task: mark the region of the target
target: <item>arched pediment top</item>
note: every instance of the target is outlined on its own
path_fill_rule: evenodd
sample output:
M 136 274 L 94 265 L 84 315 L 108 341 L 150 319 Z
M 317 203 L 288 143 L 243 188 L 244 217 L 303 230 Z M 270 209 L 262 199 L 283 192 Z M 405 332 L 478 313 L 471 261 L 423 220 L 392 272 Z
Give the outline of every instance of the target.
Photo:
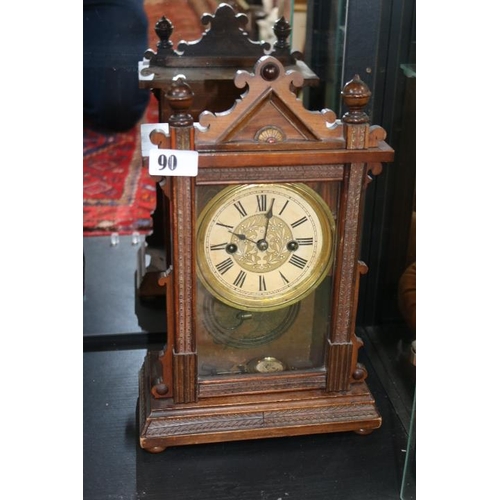
M 208 27 L 199 40 L 192 42 L 187 42 L 183 41 L 179 42 L 177 49 L 179 53 L 186 57 L 206 56 L 208 51 L 215 56 L 223 58 L 239 52 L 243 53 L 248 57 L 259 57 L 265 54 L 271 48 L 269 43 L 261 41 L 256 41 L 250 40 L 249 35 L 244 28 L 248 22 L 248 18 L 245 14 L 239 13 L 237 14 L 230 5 L 223 3 L 219 5 L 214 14 L 204 14 L 201 19 L 201 23 Z

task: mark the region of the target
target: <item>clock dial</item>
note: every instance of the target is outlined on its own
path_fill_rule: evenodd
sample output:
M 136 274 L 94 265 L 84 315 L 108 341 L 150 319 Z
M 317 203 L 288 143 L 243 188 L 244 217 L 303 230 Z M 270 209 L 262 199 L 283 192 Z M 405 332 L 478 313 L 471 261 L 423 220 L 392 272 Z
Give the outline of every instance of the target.
M 233 307 L 251 311 L 267 311 L 279 309 L 299 301 L 317 287 L 330 269 L 333 259 L 333 245 L 334 223 L 330 209 L 319 195 L 305 184 L 256 184 L 225 188 L 211 200 L 200 215 L 197 231 L 197 252 L 198 276 L 209 292 L 223 302 Z

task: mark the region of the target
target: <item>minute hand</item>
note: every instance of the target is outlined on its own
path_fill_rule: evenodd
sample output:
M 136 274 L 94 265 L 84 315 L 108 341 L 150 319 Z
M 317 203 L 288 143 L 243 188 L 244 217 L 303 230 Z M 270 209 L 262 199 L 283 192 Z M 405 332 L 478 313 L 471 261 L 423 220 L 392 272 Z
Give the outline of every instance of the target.
M 273 206 L 275 199 L 273 198 L 271 202 L 271 205 L 269 209 L 265 215 L 266 219 L 267 219 L 266 222 L 264 234 L 262 239 L 265 240 L 266 238 L 269 226 L 270 219 L 273 217 Z

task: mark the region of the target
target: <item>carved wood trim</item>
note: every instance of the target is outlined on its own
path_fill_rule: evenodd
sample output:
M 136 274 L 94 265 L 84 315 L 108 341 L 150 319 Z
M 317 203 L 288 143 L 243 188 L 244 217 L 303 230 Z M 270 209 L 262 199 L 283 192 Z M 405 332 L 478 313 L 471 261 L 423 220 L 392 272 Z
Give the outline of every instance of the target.
M 214 14 L 204 14 L 200 20 L 203 25 L 211 25 L 203 33 L 201 37 L 194 41 L 180 41 L 174 51 L 173 43 L 169 40 L 174 30 L 171 21 L 164 16 L 158 20 L 155 26 L 155 31 L 160 40 L 157 45 L 157 53 L 149 48 L 143 56 L 151 61 L 151 66 L 178 67 L 195 66 L 203 66 L 207 60 L 219 67 L 239 65 L 246 63 L 252 64 L 255 60 L 269 51 L 271 47 L 269 43 L 261 41 L 252 41 L 244 28 L 248 21 L 246 14 L 238 13 L 229 5 L 224 3 L 217 7 Z
M 373 176 L 379 175 L 382 172 L 383 168 L 381 163 L 368 163 L 367 166 L 367 174 L 365 180 L 365 188 L 373 179 L 372 175 Z
M 350 372 L 351 382 L 356 383 L 366 380 L 367 375 L 367 371 L 361 364 L 357 363 L 359 349 L 364 345 L 362 340 L 356 336 L 355 329 L 356 325 L 354 320 L 351 326 L 351 339 L 353 346 Z M 358 306 L 359 290 L 361 276 L 367 274 L 368 270 L 368 266 L 362 261 L 358 261 L 356 280 L 354 295 L 353 318 L 356 318 Z
M 385 130 L 381 126 L 377 125 L 370 125 L 369 131 L 367 147 L 371 148 L 372 147 L 379 147 L 379 145 L 385 141 L 387 135 Z
M 343 344 L 351 341 L 351 335 L 353 324 L 355 320 L 353 313 L 355 297 L 355 291 L 358 269 L 358 260 L 361 207 L 365 175 L 365 164 L 361 163 L 352 164 L 346 168 L 346 178 L 344 182 L 344 191 L 341 204 L 339 219 L 341 223 L 339 228 L 340 234 L 343 234 L 337 260 L 337 266 L 334 307 L 332 314 L 333 320 L 333 326 L 332 335 L 330 339 L 332 344 Z
M 177 265 L 174 269 L 174 300 L 176 307 L 175 348 L 178 353 L 194 352 L 195 346 L 193 312 L 193 302 L 195 298 L 194 274 L 192 262 L 194 258 L 193 251 L 194 247 L 193 220 L 193 179 L 186 177 L 175 177 L 173 181 L 173 249 L 174 261 Z
M 329 392 L 335 392 L 348 390 L 351 370 L 351 363 L 353 346 L 351 342 L 333 344 L 329 341 L 327 358 L 329 367 L 327 374 L 326 390 Z
M 195 402 L 197 399 L 197 353 L 178 353 L 174 351 L 173 356 L 173 369 L 174 377 L 173 398 L 176 403 L 184 403 Z
M 364 149 L 366 144 L 368 143 L 369 124 L 355 125 L 350 125 L 346 124 L 345 128 L 346 148 L 350 150 L 351 149 Z
M 364 404 L 345 404 L 341 405 L 310 408 L 295 408 L 291 409 L 247 412 L 239 414 L 215 415 L 205 415 L 152 421 L 147 430 L 147 437 L 186 435 L 204 434 L 208 433 L 237 431 L 253 429 L 260 429 L 281 428 L 299 426 L 314 426 L 334 423 L 370 420 L 380 418 L 378 412 L 371 406 Z
M 362 395 L 347 393 L 332 397 L 325 397 L 302 400 L 288 399 L 274 403 L 253 403 L 249 401 L 227 406 L 190 408 L 174 407 L 168 404 L 157 406 L 152 412 L 147 406 L 147 401 L 140 400 L 141 405 L 140 414 L 144 416 L 140 441 L 141 447 L 154 452 L 160 451 L 169 446 L 271 437 L 287 436 L 351 430 L 368 432 L 379 427 L 382 419 L 369 392 Z
M 302 88 L 304 81 L 303 75 L 297 71 L 286 71 L 283 65 L 275 58 L 271 56 L 263 56 L 255 64 L 253 73 L 242 70 L 238 71 L 234 80 L 235 86 L 242 89 L 248 86 L 248 90 L 242 95 L 241 99 L 237 99 L 233 107 L 225 113 L 214 113 L 207 111 L 201 113 L 199 118 L 200 132 L 197 137 L 197 144 L 216 144 L 225 142 L 231 139 L 238 127 L 247 123 L 262 109 L 262 103 L 274 100 L 279 104 L 279 108 L 286 110 L 288 121 L 293 120 L 303 130 L 308 132 L 311 140 L 320 141 L 335 141 L 343 138 L 343 125 L 338 122 L 335 114 L 332 110 L 310 111 L 305 108 L 292 89 Z
M 277 182 L 294 182 L 301 181 L 305 182 L 322 181 L 340 181 L 343 179 L 344 165 L 317 165 L 289 166 L 267 166 L 260 168 L 250 167 L 228 168 L 227 167 L 221 168 L 216 167 L 200 169 L 196 181 L 198 185 L 223 184 L 228 184 L 241 183 L 242 179 L 249 183 L 270 181 Z
M 248 377 L 241 377 L 237 379 L 221 380 L 203 380 L 199 382 L 199 397 L 210 397 L 239 394 L 248 394 L 266 392 L 280 392 L 294 390 L 321 389 L 325 387 L 325 377 L 326 373 L 324 371 L 320 373 L 294 374 L 285 374 L 278 376 L 269 376 L 256 378 Z
M 349 151 L 341 149 L 332 150 L 330 146 L 324 150 L 318 148 L 309 151 L 295 144 L 289 144 L 288 150 L 279 150 L 275 149 L 279 144 L 264 149 L 258 144 L 251 148 L 247 146 L 245 150 L 234 148 L 230 150 L 216 150 L 217 146 L 206 148 L 197 148 L 200 154 L 199 159 L 199 169 L 211 168 L 216 160 L 218 168 L 231 168 L 252 166 L 258 168 L 262 166 L 262 161 L 258 158 L 259 153 L 266 154 L 266 165 L 273 166 L 289 166 L 297 163 L 297 155 L 300 154 L 300 163 L 304 166 L 309 166 L 351 163 L 369 163 L 374 164 L 387 161 L 392 161 L 394 153 L 389 147 L 384 147 L 377 150 L 357 150 Z M 314 143 L 318 145 L 322 143 Z

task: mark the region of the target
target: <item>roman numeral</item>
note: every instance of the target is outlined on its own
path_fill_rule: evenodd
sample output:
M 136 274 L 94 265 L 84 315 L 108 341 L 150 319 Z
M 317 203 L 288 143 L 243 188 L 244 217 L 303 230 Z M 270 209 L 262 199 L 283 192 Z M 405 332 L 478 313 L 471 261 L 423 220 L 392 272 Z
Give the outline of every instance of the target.
M 287 206 L 289 202 L 289 200 L 286 201 L 286 202 L 279 213 L 279 215 L 283 215 L 282 214 Z
M 232 230 L 233 228 L 234 230 L 234 226 L 231 226 L 220 222 L 216 222 L 216 225 L 227 228 Z
M 226 248 L 227 244 L 227 242 L 224 243 L 216 244 L 210 246 L 210 250 L 212 251 L 219 250 L 223 250 Z
M 299 245 L 305 246 L 314 244 L 313 243 L 313 238 L 311 237 L 307 238 L 297 238 L 297 242 L 299 243 Z
M 246 211 L 241 203 L 241 201 L 236 202 L 238 203 L 234 203 L 234 206 L 238 211 L 241 215 L 243 217 L 247 216 L 247 212 Z
M 292 228 L 295 228 L 307 221 L 307 217 L 305 216 L 291 224 Z
M 280 270 L 279 273 L 284 283 L 284 284 L 288 284 L 289 282 L 289 281 L 281 272 Z
M 307 260 L 303 259 L 303 258 L 296 255 L 293 255 L 290 260 L 289 262 L 293 265 L 301 269 L 303 269 L 307 263 Z
M 234 264 L 233 260 L 229 257 L 228 258 L 216 265 L 216 267 L 220 274 L 224 274 L 225 273 L 230 269 L 231 269 Z
M 267 290 L 265 281 L 265 277 L 263 275 L 259 275 L 259 291 L 265 291 Z
M 236 278 L 233 283 L 233 285 L 237 286 L 240 288 L 242 288 L 246 278 L 247 274 L 247 273 L 241 270 Z
M 258 212 L 259 211 L 266 211 L 267 209 L 267 195 L 265 194 L 261 194 L 263 195 L 257 195 Z

